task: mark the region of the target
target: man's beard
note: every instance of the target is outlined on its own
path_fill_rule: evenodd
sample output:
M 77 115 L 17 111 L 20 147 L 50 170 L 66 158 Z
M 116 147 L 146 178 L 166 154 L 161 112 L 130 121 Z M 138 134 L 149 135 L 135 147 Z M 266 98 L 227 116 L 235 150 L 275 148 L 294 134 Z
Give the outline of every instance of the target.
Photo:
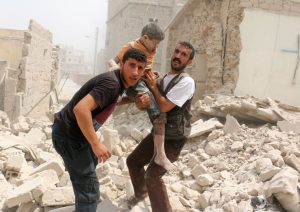
M 172 70 L 177 71 L 175 72 L 180 72 L 184 70 L 186 67 L 188 63 L 184 64 L 182 64 L 182 63 L 178 58 L 174 58 L 171 62 L 171 66 Z M 173 62 L 176 61 L 178 62 L 180 66 L 178 67 L 174 67 Z

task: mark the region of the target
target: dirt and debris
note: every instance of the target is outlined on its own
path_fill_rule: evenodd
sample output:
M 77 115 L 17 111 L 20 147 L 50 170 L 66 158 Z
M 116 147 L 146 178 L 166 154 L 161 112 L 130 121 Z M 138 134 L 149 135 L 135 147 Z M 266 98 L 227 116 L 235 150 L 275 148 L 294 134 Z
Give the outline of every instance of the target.
M 289 211 L 296 212 L 300 211 L 299 197 L 300 157 L 300 108 L 286 105 L 275 101 L 269 98 L 263 99 L 251 97 L 219 96 L 208 96 L 194 104 L 193 111 L 193 121 L 191 135 L 177 162 L 178 172 L 174 174 L 166 174 L 163 179 L 166 183 L 173 211 L 223 211 L 227 212 L 242 211 Z M 26 212 L 61 211 L 63 206 L 65 211 L 72 211 L 74 200 L 70 179 L 61 159 L 53 148 L 51 140 L 51 121 L 43 121 L 35 120 L 25 117 L 20 117 L 12 123 L 5 113 L 0 111 L 0 209 L 10 211 Z M 98 165 L 96 170 L 100 183 L 101 200 L 98 211 L 151 211 L 149 199 L 141 202 L 131 208 L 126 201 L 134 194 L 126 165 L 126 157 L 151 129 L 151 125 L 145 112 L 140 111 L 133 106 L 129 106 L 126 111 L 110 118 L 98 133 L 113 153 L 112 157 L 106 162 Z

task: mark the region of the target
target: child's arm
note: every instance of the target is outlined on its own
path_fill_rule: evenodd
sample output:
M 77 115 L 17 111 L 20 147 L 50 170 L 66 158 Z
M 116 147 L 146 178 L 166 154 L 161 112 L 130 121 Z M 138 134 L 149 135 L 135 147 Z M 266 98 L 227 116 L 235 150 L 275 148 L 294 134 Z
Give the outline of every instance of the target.
M 127 97 L 122 97 L 121 101 L 117 103 L 119 104 L 117 105 L 122 105 L 132 103 L 136 102 L 135 101 Z

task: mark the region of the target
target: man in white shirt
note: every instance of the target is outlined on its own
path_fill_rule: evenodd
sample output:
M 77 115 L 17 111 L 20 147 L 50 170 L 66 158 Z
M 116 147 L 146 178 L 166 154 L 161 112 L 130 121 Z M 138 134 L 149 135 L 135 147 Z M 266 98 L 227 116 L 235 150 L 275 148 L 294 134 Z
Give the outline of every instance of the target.
M 176 46 L 171 59 L 171 69 L 158 84 L 155 76 L 150 72 L 146 74 L 146 81 L 149 88 L 153 94 L 160 108 L 160 111 L 166 113 L 165 133 L 162 129 L 160 134 L 165 136 L 164 142 L 158 144 L 153 142 L 153 133 L 151 133 L 143 139 L 133 152 L 127 157 L 127 164 L 134 189 L 136 201 L 144 199 L 148 194 L 151 203 L 152 211 L 157 212 L 163 211 L 168 212 L 172 211 L 167 192 L 162 177 L 168 171 L 154 161 L 155 149 L 165 152 L 168 159 L 172 162 L 177 160 L 190 132 L 190 120 L 191 116 L 190 111 L 191 103 L 195 90 L 195 82 L 184 70 L 187 65 L 191 64 L 194 56 L 194 48 L 189 42 L 181 41 Z M 149 103 L 144 96 L 142 101 L 135 101 L 139 109 L 147 108 Z M 144 167 L 145 165 L 149 165 L 145 171 Z M 161 129 L 154 129 L 158 133 Z

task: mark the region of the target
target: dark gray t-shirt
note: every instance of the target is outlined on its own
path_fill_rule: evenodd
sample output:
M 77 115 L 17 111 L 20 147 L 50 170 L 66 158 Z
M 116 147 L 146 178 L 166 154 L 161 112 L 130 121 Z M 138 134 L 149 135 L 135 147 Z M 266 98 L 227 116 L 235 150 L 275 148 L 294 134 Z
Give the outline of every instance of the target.
M 88 94 L 89 94 L 94 98 L 98 105 L 96 109 L 92 111 L 92 116 L 94 124 L 96 131 L 103 123 L 113 111 L 118 99 L 124 91 L 124 87 L 121 78 L 120 70 L 116 70 L 101 74 L 91 79 L 82 86 L 75 94 L 67 105 L 59 112 L 55 114 L 55 122 L 59 124 L 64 131 L 71 137 L 80 139 L 84 137 L 77 123 L 75 115 L 73 109 L 78 102 Z

